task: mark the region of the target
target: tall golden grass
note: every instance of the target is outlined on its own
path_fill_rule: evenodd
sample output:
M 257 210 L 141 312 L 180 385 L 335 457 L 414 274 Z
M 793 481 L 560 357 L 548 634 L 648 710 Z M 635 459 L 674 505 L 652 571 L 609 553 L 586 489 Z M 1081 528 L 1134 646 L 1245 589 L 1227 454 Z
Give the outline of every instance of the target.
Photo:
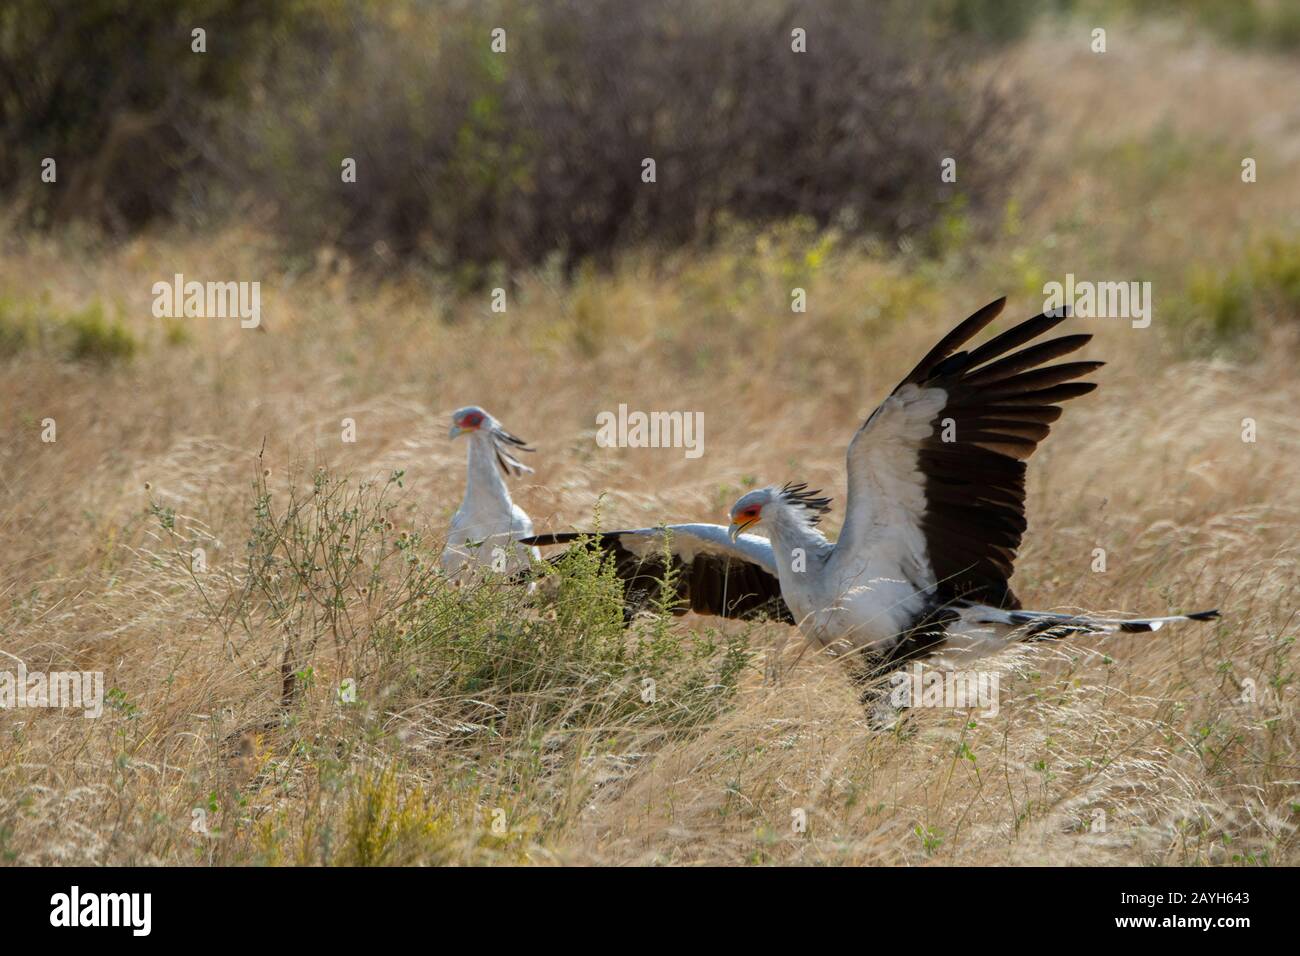
M 1036 95 L 1045 126 L 1000 234 L 972 248 L 958 225 L 940 258 L 850 245 L 799 226 L 737 235 L 708 256 L 627 257 L 611 275 L 584 274 L 570 287 L 543 270 L 517 279 L 505 315 L 413 276 L 363 283 L 330 254 L 301 270 L 267 269 L 277 252 L 252 228 L 213 236 L 158 235 L 113 246 L 75 235 L 11 238 L 0 261 L 0 297 L 10 309 L 59 316 L 102 302 L 140 345 L 133 359 L 77 363 L 37 343 L 4 360 L 0 389 L 6 429 L 0 462 L 0 647 L 34 670 L 101 670 L 113 694 L 98 721 L 55 711 L 0 711 L 0 860 L 21 863 L 397 863 L 1296 864 L 1300 793 L 1294 680 L 1300 471 L 1295 311 L 1256 304 L 1249 336 L 1206 350 L 1190 313 L 1189 270 L 1235 263 L 1261 236 L 1294 235 L 1300 199 L 1300 134 L 1290 93 L 1300 84 L 1296 63 L 1134 27 L 1100 57 L 1056 26 L 1028 38 L 1001 66 Z M 386 694 L 409 675 L 407 658 L 380 660 L 364 648 L 389 624 L 359 587 L 339 592 L 356 640 L 291 663 L 302 676 L 284 712 L 285 633 L 263 604 L 237 622 L 229 613 L 252 582 L 246 549 L 260 487 L 277 509 L 306 490 L 317 467 L 353 484 L 404 473 L 383 517 L 431 556 L 464 487 L 464 449 L 445 440 L 448 410 L 478 402 L 538 447 L 536 475 L 513 488 L 539 530 L 589 524 L 598 503 L 603 526 L 714 519 L 747 486 L 799 478 L 842 499 L 844 445 L 861 419 L 944 329 L 996 295 L 1009 293 L 1008 321 L 1040 310 L 1042 282 L 1069 272 L 1100 279 L 1155 281 L 1155 323 L 1139 330 L 1120 320 L 1075 320 L 1097 336 L 1084 357 L 1106 359 L 1098 393 L 1073 403 L 1030 466 L 1029 528 L 1014 585 L 1027 606 L 1157 614 L 1221 607 L 1222 622 L 1026 647 L 997 661 L 1004 687 L 999 715 L 917 710 L 897 733 L 872 731 L 843 673 L 781 626 L 678 619 L 656 638 L 685 647 L 730 636 L 755 654 L 719 707 L 640 721 L 618 703 L 636 687 L 544 684 L 511 695 L 490 683 L 450 700 Z M 150 287 L 173 275 L 262 280 L 264 331 L 239 330 L 237 320 L 153 320 Z M 636 409 L 705 409 L 705 454 L 596 448 L 595 413 L 623 402 Z M 356 707 L 339 706 L 334 689 L 353 667 L 367 667 Z M 808 314 L 790 313 L 791 287 L 807 288 Z M 1259 160 L 1259 182 L 1240 182 L 1241 157 Z M 57 442 L 39 441 L 44 418 L 57 421 Z M 357 442 L 341 441 L 342 418 L 356 420 Z M 209 571 L 193 572 L 193 548 L 203 547 Z M 1243 419 L 1256 422 L 1257 442 L 1242 441 Z M 1092 571 L 1095 548 L 1107 551 L 1106 572 Z

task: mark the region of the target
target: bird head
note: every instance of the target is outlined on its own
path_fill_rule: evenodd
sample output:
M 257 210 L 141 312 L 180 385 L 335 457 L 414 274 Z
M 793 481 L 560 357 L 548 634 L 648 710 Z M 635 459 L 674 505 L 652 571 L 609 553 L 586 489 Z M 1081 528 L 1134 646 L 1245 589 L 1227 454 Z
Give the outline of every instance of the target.
M 506 431 L 494 417 L 479 406 L 468 406 L 452 412 L 452 423 L 448 438 L 454 439 L 463 434 L 482 433 L 490 443 L 498 464 L 503 472 L 510 475 L 519 475 L 532 472 L 532 469 L 522 464 L 515 456 L 517 452 L 531 452 L 535 450 L 527 446 L 526 442 Z
M 729 513 L 730 519 L 729 536 L 733 541 L 745 530 L 762 522 L 764 509 L 771 505 L 775 497 L 773 488 L 763 488 L 747 493 L 735 502 Z
M 489 430 L 497 424 L 494 418 L 479 406 L 468 406 L 459 409 L 452 413 L 452 423 L 449 435 L 450 440 L 462 435 L 485 429 Z
M 818 497 L 819 490 L 808 490 L 806 483 L 788 483 L 780 487 L 773 486 L 749 492 L 736 501 L 730 512 L 731 524 L 728 532 L 733 541 L 743 532 L 765 520 L 770 521 L 784 514 L 811 528 L 819 522 L 822 515 L 830 510 L 830 498 Z

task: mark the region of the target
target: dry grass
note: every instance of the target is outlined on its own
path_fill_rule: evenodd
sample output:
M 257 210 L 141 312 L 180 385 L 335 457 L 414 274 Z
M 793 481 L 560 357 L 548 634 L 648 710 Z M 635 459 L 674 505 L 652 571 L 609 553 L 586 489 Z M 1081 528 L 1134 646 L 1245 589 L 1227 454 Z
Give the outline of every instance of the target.
M 1112 54 L 1070 53 L 1056 26 L 1015 51 L 1009 73 L 1032 82 L 1048 123 L 1034 167 L 1024 171 L 1016 223 L 978 251 L 963 248 L 938 261 L 844 246 L 791 228 L 734 240 L 703 259 L 635 260 L 566 288 L 544 272 L 522 277 L 505 316 L 411 278 L 364 285 L 328 255 L 307 271 L 266 273 L 274 257 L 253 232 L 196 238 L 160 236 L 103 249 L 76 237 L 12 241 L 0 265 L 0 298 L 57 316 L 102 301 L 141 344 L 134 359 L 96 366 L 35 347 L 5 361 L 0 390 L 8 435 L 0 447 L 0 645 L 35 669 L 102 670 L 114 695 L 99 721 L 33 710 L 0 713 L 0 859 L 22 863 L 347 862 L 840 863 L 1296 863 L 1300 788 L 1294 687 L 1300 470 L 1295 313 L 1257 314 L 1251 346 L 1190 358 L 1178 303 L 1191 262 L 1234 260 L 1259 236 L 1295 232 L 1300 198 L 1300 123 L 1288 95 L 1300 82 L 1296 64 L 1145 31 L 1111 36 Z M 463 449 L 445 441 L 446 411 L 474 401 L 539 446 L 536 475 L 515 492 L 540 529 L 589 522 L 599 494 L 604 525 L 715 519 L 745 485 L 800 478 L 843 498 L 842 450 L 857 423 L 942 329 L 1005 290 L 1013 320 L 1039 308 L 1041 281 L 1067 273 L 1157 281 L 1153 328 L 1093 319 L 1089 357 L 1106 357 L 1099 393 L 1074 403 L 1031 466 L 1030 527 L 1015 584 L 1027 606 L 1161 613 L 1221 606 L 1222 622 L 1031 648 L 1005 660 L 1000 714 L 918 711 L 901 734 L 871 732 L 844 676 L 777 625 L 717 627 L 756 652 L 733 695 L 673 713 L 688 694 L 689 663 L 664 665 L 669 698 L 647 717 L 627 708 L 636 686 L 599 686 L 589 649 L 567 649 L 561 673 L 521 690 L 495 683 L 428 692 L 442 678 L 387 650 L 401 616 L 349 570 L 338 615 L 301 623 L 330 637 L 293 661 L 313 673 L 280 723 L 286 632 L 246 558 L 260 473 L 277 509 L 305 490 L 317 466 L 355 482 L 405 474 L 375 517 L 394 524 L 368 554 L 387 596 L 410 584 L 395 536 L 419 534 L 416 553 L 430 554 L 463 489 Z M 234 320 L 183 320 L 179 329 L 150 317 L 150 285 L 177 272 L 196 278 L 262 279 L 265 332 L 241 331 Z M 672 450 L 600 451 L 593 439 L 597 410 L 705 409 L 705 455 L 695 462 Z M 472 629 L 530 615 L 508 595 L 446 595 L 433 583 L 413 592 Z M 688 653 L 715 625 L 686 619 L 642 636 Z M 339 707 L 332 687 L 358 673 L 360 705 Z M 789 313 L 791 286 L 808 289 L 809 314 Z M 1260 160 L 1260 182 L 1240 183 L 1242 155 Z M 206 837 L 190 830 L 195 808 L 214 820 Z M 190 573 L 192 548 L 204 547 L 210 571 Z M 45 417 L 57 420 L 57 443 L 38 440 Z M 356 419 L 357 443 L 340 441 L 342 418 Z M 1258 442 L 1241 441 L 1242 419 L 1257 421 Z M 1096 547 L 1107 549 L 1107 572 L 1090 570 Z M 807 833 L 792 832 L 794 810 L 807 812 Z

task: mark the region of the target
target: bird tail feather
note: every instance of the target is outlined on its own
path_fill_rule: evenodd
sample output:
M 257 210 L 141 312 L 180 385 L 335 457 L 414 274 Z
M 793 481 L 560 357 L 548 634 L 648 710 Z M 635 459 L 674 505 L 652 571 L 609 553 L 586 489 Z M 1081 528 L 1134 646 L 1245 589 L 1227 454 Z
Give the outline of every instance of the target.
M 1075 615 L 1050 612 L 1017 610 L 999 612 L 1004 620 L 988 623 L 1006 623 L 1027 629 L 1027 639 L 1062 636 L 1071 633 L 1097 633 L 1111 632 L 1132 633 L 1155 632 L 1167 624 L 1188 621 L 1210 621 L 1221 617 L 1217 608 L 1183 615 L 1125 619 L 1100 617 L 1085 614 Z

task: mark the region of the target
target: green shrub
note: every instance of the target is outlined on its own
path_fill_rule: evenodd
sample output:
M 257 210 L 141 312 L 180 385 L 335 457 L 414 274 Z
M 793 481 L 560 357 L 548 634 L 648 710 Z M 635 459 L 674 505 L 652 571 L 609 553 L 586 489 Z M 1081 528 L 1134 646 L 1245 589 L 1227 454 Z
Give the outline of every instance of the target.
M 624 628 L 621 588 L 606 560 L 579 548 L 541 573 L 538 589 L 491 574 L 453 586 L 436 568 L 437 544 L 395 527 L 400 472 L 383 482 L 356 482 L 320 471 L 306 487 L 294 482 L 273 497 L 263 476 L 256 481 L 246 568 L 239 574 L 194 576 L 216 631 L 233 646 L 256 636 L 282 651 L 276 694 L 286 735 L 267 758 L 267 772 L 307 759 L 319 771 L 322 790 L 339 792 L 354 761 L 369 754 L 436 753 L 443 769 L 436 780 L 423 780 L 458 806 L 435 810 L 418 790 L 401 795 L 390 776 L 348 784 L 345 821 L 293 847 L 281 848 L 269 830 L 265 856 L 358 863 L 437 862 L 445 846 L 447 808 L 463 822 L 468 809 L 509 808 L 509 836 L 482 835 L 484 853 L 513 858 L 524 843 L 542 839 L 585 805 L 597 765 L 698 733 L 731 704 L 741 675 L 751 662 L 747 631 L 724 636 L 685 629 L 663 605 Z M 155 503 L 160 528 L 188 561 L 190 530 Z M 322 718 L 341 733 L 327 746 L 300 728 L 318 727 Z M 339 703 L 335 688 L 353 676 L 356 701 Z
M 1276 309 L 1291 313 L 1292 320 L 1300 310 L 1300 237 L 1290 238 L 1275 235 L 1266 238 L 1254 246 L 1248 258 L 1248 265 L 1254 284 Z
M 1187 299 L 1191 317 L 1195 326 L 1207 334 L 1213 343 L 1226 343 L 1235 341 L 1254 329 L 1252 291 L 1248 280 L 1240 271 L 1218 272 L 1198 266 L 1193 272 L 1188 284 Z
M 0 299 L 0 357 L 10 357 L 29 350 L 43 350 L 68 360 L 107 363 L 131 358 L 138 349 L 137 340 L 121 322 L 107 316 L 101 303 L 93 302 L 80 311 L 64 315 L 53 312 L 44 302 Z
M 493 580 L 458 588 L 438 588 L 409 608 L 386 638 L 387 672 L 401 674 L 399 698 L 431 698 L 458 703 L 454 709 L 466 727 L 489 723 L 499 735 L 529 737 L 533 732 L 597 726 L 629 732 L 704 725 L 728 703 L 750 655 L 746 637 L 683 630 L 665 604 L 625 626 L 621 583 L 613 573 L 612 560 L 577 546 L 543 573 L 540 589 L 530 598 L 522 587 Z M 649 681 L 653 681 L 653 701 L 645 700 Z
M 390 769 L 361 774 L 352 781 L 347 804 L 345 818 L 334 863 L 343 866 L 402 866 L 439 864 L 450 858 L 447 848 L 450 822 L 446 815 L 431 806 L 420 786 L 405 791 L 400 787 L 396 772 Z
M 71 358 L 106 363 L 120 359 L 129 359 L 136 353 L 137 341 L 121 323 L 105 317 L 103 307 L 97 302 L 83 310 L 68 317 L 64 325 L 69 340 L 68 353 Z
M 1266 323 L 1295 322 L 1300 318 L 1300 239 L 1273 235 L 1258 241 L 1249 248 L 1241 261 L 1228 269 L 1199 264 L 1192 268 L 1183 298 L 1174 310 L 1193 349 L 1210 350 L 1220 347 L 1245 345 Z
M 0 358 L 12 356 L 39 345 L 39 326 L 32 313 L 30 306 L 5 298 L 0 298 Z
M 395 530 L 392 519 L 400 473 L 383 482 L 349 482 L 318 472 L 309 488 L 290 487 L 286 501 L 276 506 L 262 478 L 257 483 L 247 565 L 237 603 L 224 604 L 219 626 L 226 631 L 272 628 L 284 638 L 281 705 L 288 715 L 306 699 L 308 676 L 325 671 L 370 675 L 363 683 L 368 700 L 396 713 L 421 709 L 437 726 L 462 728 L 450 737 L 490 732 L 529 739 L 536 733 L 595 726 L 657 733 L 704 724 L 727 705 L 750 658 L 746 633 L 721 636 L 680 628 L 666 605 L 625 627 L 621 585 L 608 558 L 576 547 L 553 565 L 541 565 L 537 589 L 493 574 L 455 586 L 437 569 L 437 544 L 430 548 L 419 535 Z M 644 681 L 655 681 L 654 703 L 643 700 Z M 169 535 L 184 533 L 163 518 L 159 522 Z

